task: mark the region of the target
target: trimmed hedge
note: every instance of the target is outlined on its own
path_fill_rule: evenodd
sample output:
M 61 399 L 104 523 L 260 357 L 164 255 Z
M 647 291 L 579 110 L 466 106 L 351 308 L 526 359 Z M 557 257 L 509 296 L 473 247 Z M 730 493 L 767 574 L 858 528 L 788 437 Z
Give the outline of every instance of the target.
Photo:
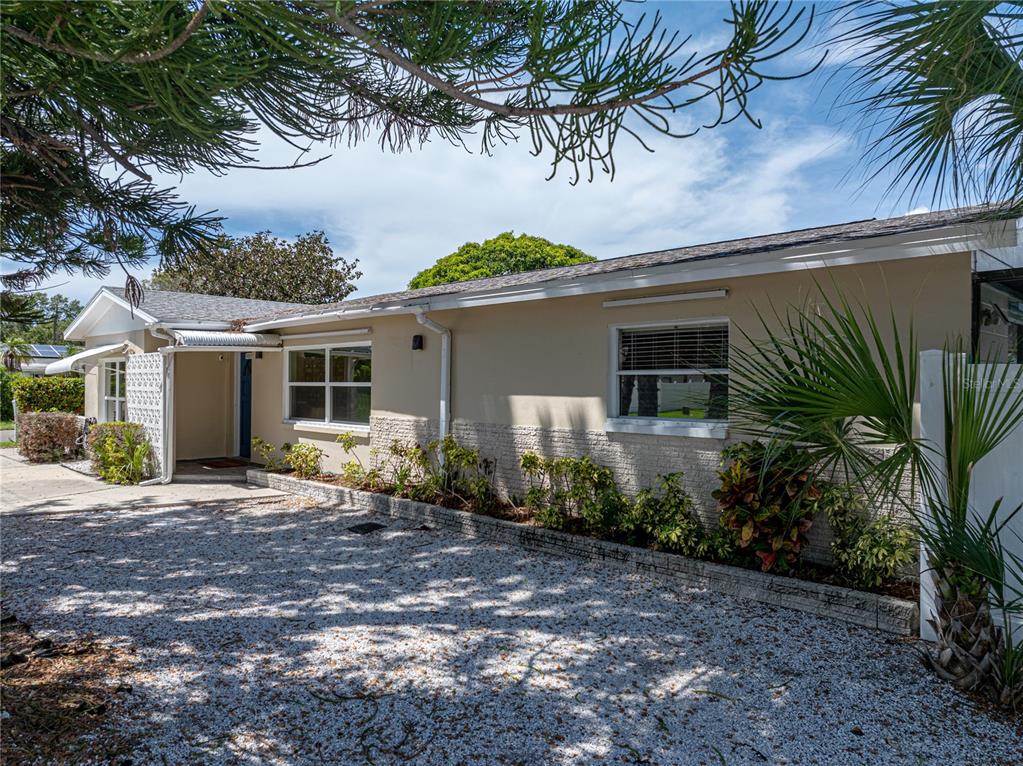
M 101 478 L 108 482 L 120 484 L 137 484 L 153 474 L 153 466 L 152 448 L 142 424 L 130 422 L 99 422 L 91 428 L 88 435 L 88 442 L 93 468 Z
M 19 412 L 17 419 L 19 452 L 31 462 L 56 462 L 76 456 L 79 450 L 78 440 L 82 427 L 78 416 L 67 412 Z
M 45 377 L 17 376 L 12 379 L 13 394 L 19 413 L 36 412 L 65 412 L 80 414 L 84 414 L 84 397 L 85 385 L 83 377 Z
M 6 369 L 0 368 L 0 420 L 8 421 L 13 420 L 13 400 L 12 381 L 15 375 Z

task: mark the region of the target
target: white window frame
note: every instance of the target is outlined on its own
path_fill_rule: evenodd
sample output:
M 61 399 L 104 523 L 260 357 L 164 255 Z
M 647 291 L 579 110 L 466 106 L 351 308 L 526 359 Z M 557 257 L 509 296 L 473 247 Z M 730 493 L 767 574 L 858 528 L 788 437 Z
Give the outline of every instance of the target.
M 109 422 L 124 421 L 127 417 L 126 408 L 126 391 L 121 391 L 120 378 L 115 370 L 115 396 L 109 396 L 107 384 L 108 365 L 119 365 L 123 367 L 125 385 L 126 389 L 126 357 L 107 357 L 100 360 L 100 380 L 102 408 L 100 422 Z M 107 401 L 115 401 L 115 420 L 111 421 L 107 418 Z
M 331 389 L 335 387 L 369 388 L 371 393 L 371 414 L 372 412 L 372 370 L 370 383 L 352 382 L 329 382 L 330 368 L 330 350 L 346 348 L 370 347 L 372 360 L 372 341 L 362 339 L 342 342 L 301 345 L 288 345 L 283 347 L 282 378 L 282 422 L 291 425 L 297 430 L 320 432 L 354 432 L 369 433 L 369 423 L 355 422 L 339 422 L 330 420 L 333 403 Z M 325 397 L 325 420 L 298 419 L 290 417 L 290 390 L 291 386 L 326 387 Z M 321 382 L 289 382 L 290 362 L 290 351 L 323 350 L 325 354 L 325 380 Z
M 724 325 L 727 329 L 730 353 L 731 325 L 729 317 L 714 316 L 706 317 L 617 324 L 609 325 L 608 386 L 606 432 L 629 433 L 721 439 L 728 438 L 728 419 L 702 419 L 634 417 L 619 414 L 619 377 L 623 374 L 705 374 L 716 370 L 650 370 L 621 372 L 618 368 L 620 334 L 621 330 L 668 328 L 694 326 Z

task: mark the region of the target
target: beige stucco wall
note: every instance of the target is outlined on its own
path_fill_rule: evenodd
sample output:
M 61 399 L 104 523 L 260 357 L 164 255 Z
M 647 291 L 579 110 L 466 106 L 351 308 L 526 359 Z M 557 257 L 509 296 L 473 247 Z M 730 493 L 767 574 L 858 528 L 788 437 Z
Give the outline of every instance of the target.
M 686 284 L 684 291 L 726 287 L 727 298 L 603 308 L 602 302 L 614 298 L 666 294 L 684 289 L 661 288 L 513 303 L 469 309 L 433 312 L 430 316 L 453 331 L 452 412 L 455 423 L 478 423 L 558 429 L 602 431 L 607 412 L 609 326 L 619 324 L 721 317 L 731 320 L 733 347 L 741 353 L 740 326 L 756 334 L 756 310 L 802 303 L 817 293 L 817 283 L 832 293 L 836 285 L 845 295 L 866 302 L 884 322 L 891 305 L 903 327 L 912 317 L 922 349 L 940 347 L 948 337 L 968 336 L 970 321 L 970 255 L 965 253 L 945 256 L 750 277 Z M 373 349 L 373 417 L 384 419 L 399 417 L 436 420 L 438 411 L 440 338 L 406 315 L 368 320 L 314 324 L 282 330 L 290 347 L 357 339 L 343 336 L 287 340 L 288 334 L 369 328 Z M 267 353 L 253 363 L 253 434 L 274 442 L 311 442 L 328 451 L 327 467 L 338 468 L 341 457 L 332 433 L 300 431 L 282 421 L 282 353 Z M 411 351 L 412 335 L 423 334 L 427 345 L 423 351 Z
M 217 457 L 237 454 L 233 443 L 235 395 L 234 353 L 210 352 L 175 353 L 174 386 L 175 452 L 177 460 Z
M 324 450 L 326 465 L 336 470 L 347 458 L 335 441 L 338 431 L 316 432 L 283 421 L 283 360 L 288 348 L 322 345 L 345 342 L 371 343 L 373 348 L 372 410 L 374 415 L 382 414 L 419 417 L 436 417 L 439 405 L 440 339 L 409 316 L 375 318 L 372 322 L 325 323 L 283 330 L 285 352 L 263 352 L 263 359 L 253 359 L 252 435 L 280 445 L 285 442 L 314 444 Z M 368 434 L 355 432 L 357 443 L 356 455 L 368 467 L 370 460 L 370 439 Z M 328 335 L 332 331 L 366 327 L 371 331 L 365 335 Z M 420 352 L 411 350 L 411 339 L 414 334 L 424 334 L 425 346 Z M 329 333 L 321 337 L 288 339 L 288 335 L 310 333 Z
M 757 335 L 757 308 L 771 314 L 771 302 L 778 308 L 801 304 L 818 293 L 814 278 L 831 293 L 835 284 L 847 296 L 867 303 L 883 325 L 891 305 L 904 328 L 912 315 L 922 349 L 941 347 L 948 336 L 970 337 L 970 259 L 967 253 L 941 257 L 836 268 L 827 273 L 803 271 L 686 285 L 686 291 L 724 287 L 730 292 L 726 298 L 603 308 L 602 303 L 608 299 L 672 293 L 672 289 L 637 291 L 511 304 L 436 314 L 436 319 L 454 330 L 454 417 L 459 420 L 563 428 L 602 429 L 607 412 L 609 326 L 619 324 L 725 317 L 733 324 L 729 338 L 738 353 L 744 344 L 738 327 Z

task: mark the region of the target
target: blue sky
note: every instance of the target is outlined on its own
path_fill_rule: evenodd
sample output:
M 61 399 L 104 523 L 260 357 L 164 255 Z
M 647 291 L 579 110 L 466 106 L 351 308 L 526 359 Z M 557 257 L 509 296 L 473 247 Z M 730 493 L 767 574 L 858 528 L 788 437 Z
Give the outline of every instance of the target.
M 813 75 L 796 81 L 767 83 L 751 97 L 751 111 L 764 122 L 761 131 L 740 121 L 682 140 L 654 137 L 650 154 L 628 137 L 621 138 L 616 148 L 617 173 L 613 181 L 605 176 L 571 187 L 567 172 L 547 181 L 549 159 L 532 157 L 525 139 L 486 158 L 439 141 L 400 155 L 387 154 L 371 141 L 358 146 L 314 147 L 312 154 L 332 153 L 333 157 L 313 168 L 286 171 L 236 170 L 220 178 L 203 172 L 164 180 L 200 210 L 219 210 L 229 233 L 242 235 L 268 229 L 285 239 L 315 229 L 324 230 L 338 255 L 358 259 L 364 275 L 358 284 L 358 296 L 402 289 L 413 274 L 467 241 L 478 241 L 505 231 L 524 232 L 571 244 L 599 258 L 910 211 L 905 201 L 883 197 L 883 183 L 863 184 L 862 148 L 852 116 L 832 109 L 844 83 L 844 73 L 829 65 Z M 630 13 L 662 11 L 667 26 L 693 35 L 692 47 L 702 51 L 725 36 L 726 3 L 668 3 L 651 2 L 636 6 Z M 86 300 L 101 283 L 123 284 L 123 275 L 113 271 L 105 281 L 62 276 L 52 280 L 50 290 Z M 293 159 L 294 150 L 270 139 L 262 142 L 260 161 L 273 166 Z M 814 58 L 811 39 L 777 71 L 794 73 Z M 818 39 L 827 24 L 817 23 Z

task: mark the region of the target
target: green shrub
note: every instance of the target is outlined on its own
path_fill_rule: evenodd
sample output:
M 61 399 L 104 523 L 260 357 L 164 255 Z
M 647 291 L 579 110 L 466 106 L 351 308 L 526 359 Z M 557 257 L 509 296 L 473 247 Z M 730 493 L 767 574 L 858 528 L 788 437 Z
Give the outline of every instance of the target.
M 324 451 L 311 444 L 302 443 L 294 444 L 284 443 L 283 448 L 285 464 L 293 470 L 294 474 L 300 478 L 312 478 L 322 473 L 322 467 L 321 463 Z
M 826 486 L 817 502 L 818 509 L 826 513 L 833 535 L 831 550 L 836 570 L 845 581 L 857 588 L 874 588 L 897 579 L 902 569 L 913 561 L 916 554 L 917 540 L 910 526 L 897 521 L 885 513 L 872 518 L 862 499 L 846 486 Z
M 405 443 L 393 439 L 387 451 L 385 460 L 381 470 L 386 482 L 396 495 L 424 502 L 439 499 L 442 488 L 442 480 L 432 472 L 429 457 L 425 449 L 418 444 Z
M 731 530 L 719 526 L 705 533 L 697 543 L 693 554 L 699 558 L 725 563 L 731 562 L 735 557 L 737 549 L 735 540 L 735 536 Z
M 36 377 L 19 375 L 12 378 L 13 396 L 19 412 L 45 412 L 54 411 L 75 413 L 81 415 L 84 411 L 84 377 Z
M 685 490 L 682 472 L 657 476 L 658 488 L 647 488 L 639 492 L 629 518 L 628 527 L 630 531 L 637 532 L 656 543 L 659 548 L 694 556 L 703 535 L 702 525 L 693 510 L 693 499 Z
M 9 421 L 13 420 L 14 416 L 13 411 L 13 390 L 12 381 L 15 375 L 10 371 L 0 367 L 0 420 Z
M 19 412 L 17 420 L 19 452 L 31 462 L 55 462 L 77 456 L 80 448 L 78 442 L 82 429 L 79 418 L 75 414 L 64 412 Z
M 252 447 L 258 452 L 261 459 L 265 470 L 273 472 L 282 470 L 283 465 L 278 460 L 276 456 L 278 449 L 274 444 L 263 439 L 257 436 L 253 436 L 251 440 Z
M 809 472 L 812 461 L 804 451 L 791 447 L 771 451 L 758 441 L 735 444 L 723 451 L 723 457 L 731 462 L 719 475 L 722 485 L 711 494 L 718 501 L 721 525 L 732 531 L 738 553 L 747 557 L 755 556 L 763 572 L 775 569 L 786 572 L 797 564 L 806 541 L 806 534 L 813 522 L 814 502 L 822 491 Z
M 381 472 L 379 468 L 366 469 L 356 451 L 357 444 L 355 436 L 349 432 L 345 432 L 336 437 L 335 441 L 340 445 L 346 454 L 352 455 L 354 459 L 347 462 L 342 466 L 341 476 L 344 483 L 352 488 L 361 489 L 376 490 L 384 488 Z M 375 457 L 379 452 L 375 449 L 370 449 L 371 456 Z
M 613 538 L 619 536 L 627 530 L 631 503 L 620 491 L 611 470 L 594 462 L 587 456 L 580 458 L 543 458 L 530 451 L 521 455 L 520 464 L 531 485 L 526 496 L 527 506 L 534 511 L 537 524 L 554 529 L 565 529 L 581 525 L 585 532 L 598 537 Z
M 435 471 L 439 476 L 443 493 L 455 497 L 475 512 L 491 510 L 497 503 L 497 494 L 494 482 L 496 461 L 481 457 L 479 450 L 459 445 L 453 436 L 447 435 L 443 440 L 430 442 L 427 447 L 428 456 Z
M 88 441 L 94 470 L 107 482 L 119 484 L 136 484 L 153 475 L 152 448 L 142 425 L 138 423 L 113 421 L 95 424 L 89 432 Z

